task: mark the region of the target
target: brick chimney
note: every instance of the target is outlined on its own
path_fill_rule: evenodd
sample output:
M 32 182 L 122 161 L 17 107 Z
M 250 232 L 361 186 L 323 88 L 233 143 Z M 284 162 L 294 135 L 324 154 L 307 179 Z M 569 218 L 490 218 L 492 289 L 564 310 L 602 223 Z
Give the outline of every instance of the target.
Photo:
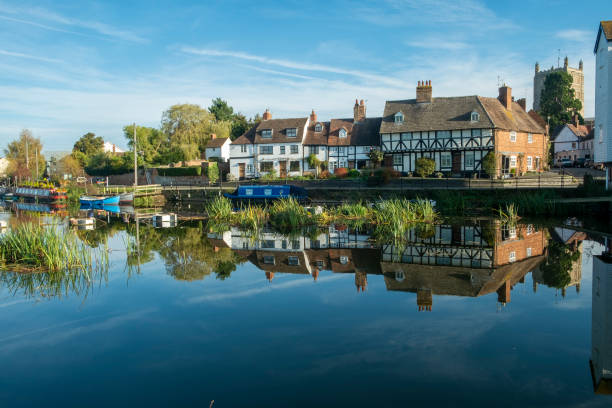
M 419 311 L 432 311 L 433 300 L 432 291 L 429 289 L 417 289 L 417 305 Z
M 216 139 L 216 135 L 217 134 L 213 133 L 211 135 L 211 140 L 214 139 Z
M 269 110 L 270 109 L 266 109 L 264 113 L 263 112 L 262 120 L 267 121 L 265 120 L 270 120 L 272 119 L 272 115 Z
M 419 81 L 416 90 L 416 99 L 417 103 L 432 103 L 432 90 L 431 81 L 429 80 L 427 81 Z
M 358 102 L 357 98 L 355 101 L 354 110 L 354 122 L 361 122 L 365 120 L 366 118 L 366 108 L 363 98 L 362 100 Z
M 512 94 L 512 89 L 504 84 L 503 86 L 499 88 L 499 94 L 498 99 L 507 110 L 511 110 Z
M 317 116 L 313 108 L 312 111 L 310 115 L 310 119 L 309 117 L 311 123 L 316 123 L 317 119 Z
M 522 108 L 525 112 L 526 110 L 526 98 L 520 98 L 522 99 L 518 99 L 517 102 Z

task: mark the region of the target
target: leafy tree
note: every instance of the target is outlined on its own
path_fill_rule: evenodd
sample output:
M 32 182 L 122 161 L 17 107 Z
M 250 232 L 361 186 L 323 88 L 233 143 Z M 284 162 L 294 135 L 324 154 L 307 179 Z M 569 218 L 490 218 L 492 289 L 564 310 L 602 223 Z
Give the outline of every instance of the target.
M 580 100 L 575 97 L 575 91 L 571 88 L 573 80 L 571 74 L 561 71 L 549 74 L 546 78 L 541 95 L 540 115 L 544 118 L 549 118 L 550 130 L 558 126 L 570 123 L 575 115 L 579 115 L 581 123 L 583 122 L 582 118 L 579 113 L 582 108 L 582 104 Z
M 83 174 L 83 168 L 78 160 L 72 155 L 67 155 L 59 160 L 59 164 L 61 169 L 61 174 L 69 174 L 74 177 L 79 176 Z
M 168 164 L 163 162 L 164 153 L 169 149 L 169 144 L 165 135 L 161 130 L 150 127 L 136 126 L 137 136 L 137 148 L 146 164 Z M 133 153 L 134 135 L 134 125 L 127 125 L 123 127 L 124 136 L 128 141 L 128 145 Z
M 497 162 L 495 153 L 491 150 L 482 160 L 482 167 L 485 172 L 491 177 L 494 177 L 496 174 L 496 162 Z
M 207 110 L 197 105 L 189 104 L 183 104 L 181 105 L 173 105 L 163 113 L 162 118 L 161 129 L 166 136 L 170 146 L 180 146 L 179 150 L 182 155 L 182 160 L 189 160 L 197 158 L 204 151 L 211 134 L 214 133 L 219 137 L 229 137 L 231 122 L 221 121 L 217 121 L 215 116 Z
M 219 168 L 216 162 L 210 162 L 208 165 L 207 170 L 207 174 L 206 174 L 208 178 L 211 183 L 215 183 L 219 178 Z
M 92 156 L 103 151 L 104 141 L 102 137 L 98 136 L 91 132 L 89 132 L 84 135 L 74 144 L 73 151 L 78 151 L 83 153 L 87 157 Z
M 422 177 L 426 177 L 433 173 L 435 169 L 435 162 L 432 158 L 422 157 L 417 159 L 415 163 L 415 169 L 416 173 Z
M 73 150 L 71 154 L 71 157 L 77 161 L 82 168 L 84 168 L 88 163 L 88 157 L 83 152 L 79 151 L 75 151 Z
M 217 121 L 233 121 L 234 117 L 234 111 L 232 107 L 228 105 L 226 101 L 220 98 L 216 98 L 212 100 L 212 105 L 207 110 L 214 115 Z
M 380 150 L 376 149 L 372 149 L 368 154 L 370 159 L 375 167 L 376 167 L 382 162 L 383 158 L 383 154 Z
M 41 154 L 42 146 L 40 139 L 34 137 L 27 128 L 21 131 L 18 139 L 10 142 L 5 150 L 5 155 L 9 162 L 7 174 L 11 176 L 16 176 L 22 178 L 35 178 L 38 173 L 39 177 L 43 176 L 46 166 L 44 156 Z M 38 156 L 38 162 L 35 161 Z
M 322 161 L 313 153 L 308 156 L 307 161 L 310 168 L 314 168 L 316 173 L 317 178 L 318 177 L 320 168 Z
M 570 246 L 555 241 L 551 241 L 548 248 L 548 255 L 546 263 L 541 266 L 544 282 L 547 286 L 559 289 L 565 288 L 571 281 L 570 271 L 571 271 L 573 263 L 577 261 L 580 256 L 580 252 L 571 250 Z
M 89 175 L 96 176 L 106 176 L 116 174 L 122 174 L 134 171 L 133 161 L 131 155 L 115 155 L 108 153 L 98 153 L 90 158 L 86 167 L 85 170 Z
M 230 137 L 232 141 L 236 139 L 247 131 L 251 126 L 249 122 L 245 116 L 239 113 L 238 113 L 233 116 L 232 121 L 231 129 L 231 133 Z

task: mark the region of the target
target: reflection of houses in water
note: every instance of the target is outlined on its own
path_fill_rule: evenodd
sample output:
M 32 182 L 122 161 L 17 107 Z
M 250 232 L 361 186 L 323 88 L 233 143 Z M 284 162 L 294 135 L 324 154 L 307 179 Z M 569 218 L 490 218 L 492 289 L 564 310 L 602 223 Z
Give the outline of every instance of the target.
M 534 229 L 532 225 L 520 226 L 502 226 L 492 223 L 478 223 L 473 225 L 458 226 L 438 225 L 433 227 L 433 233 L 425 234 L 412 230 L 407 244 L 401 248 L 391 245 L 383 245 L 381 267 L 388 290 L 406 291 L 416 293 L 419 310 L 432 310 L 433 294 L 477 297 L 494 292 L 498 293 L 498 301 L 503 304 L 510 302 L 510 291 L 517 282 L 523 283 L 525 275 L 543 261 L 547 240 L 544 232 Z
M 562 289 L 562 296 L 565 297 L 567 288 L 574 286 L 577 293 L 580 293 L 580 286 L 582 275 L 582 261 L 583 241 L 587 239 L 587 235 L 586 233 L 563 227 L 556 227 L 551 229 L 550 230 L 552 239 L 569 246 L 572 252 L 574 251 L 578 251 L 580 255 L 577 260 L 572 263 L 571 271 L 569 271 L 570 277 L 570 283 Z M 532 272 L 533 284 L 533 288 L 534 292 L 537 291 L 537 284 L 545 284 L 542 271 L 538 268 Z
M 592 350 L 590 363 L 594 389 L 595 393 L 608 394 L 612 394 L 612 257 L 609 255 L 602 255 L 593 257 L 593 277 L 592 300 Z

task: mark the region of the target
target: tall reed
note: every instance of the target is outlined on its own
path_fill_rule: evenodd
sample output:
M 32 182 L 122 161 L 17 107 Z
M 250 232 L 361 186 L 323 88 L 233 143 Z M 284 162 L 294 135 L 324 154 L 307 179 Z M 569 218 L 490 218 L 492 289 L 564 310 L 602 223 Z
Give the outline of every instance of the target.
M 206 203 L 205 210 L 209 218 L 213 219 L 216 221 L 226 222 L 230 222 L 232 217 L 232 205 L 230 200 L 225 197 L 219 196 L 214 199 Z
M 289 228 L 294 228 L 316 224 L 318 220 L 317 216 L 310 213 L 296 199 L 289 197 L 276 200 L 273 203 L 268 209 L 270 222 L 275 227 L 284 229 Z

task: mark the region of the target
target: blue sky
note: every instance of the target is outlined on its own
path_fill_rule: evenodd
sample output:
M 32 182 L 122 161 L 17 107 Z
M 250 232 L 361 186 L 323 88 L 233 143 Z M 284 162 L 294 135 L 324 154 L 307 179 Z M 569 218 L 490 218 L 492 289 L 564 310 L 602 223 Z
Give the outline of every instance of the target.
M 568 55 L 572 67 L 582 58 L 585 70 L 586 116 L 594 114 L 594 60 L 592 52 L 599 20 L 612 18 L 612 7 L 608 1 L 517 0 L 510 2 L 473 0 L 299 1 L 98 1 L 0 1 L 0 137 L 4 145 L 26 127 L 42 140 L 46 150 L 70 149 L 77 138 L 90 130 L 110 141 L 125 146 L 121 128 L 131 122 L 158 127 L 163 110 L 175 103 L 195 103 L 208 107 L 212 98 L 223 97 L 236 109 L 249 117 L 270 107 L 274 117 L 306 116 L 313 107 L 322 119 L 351 116 L 354 98 L 367 100 L 368 116 L 381 115 L 386 99 L 414 98 L 417 80 L 432 80 L 434 96 L 474 95 L 496 96 L 499 79 L 510 85 L 516 98 L 526 96 L 531 108 L 533 72 L 535 60 L 545 69 L 557 64 L 557 54 Z

